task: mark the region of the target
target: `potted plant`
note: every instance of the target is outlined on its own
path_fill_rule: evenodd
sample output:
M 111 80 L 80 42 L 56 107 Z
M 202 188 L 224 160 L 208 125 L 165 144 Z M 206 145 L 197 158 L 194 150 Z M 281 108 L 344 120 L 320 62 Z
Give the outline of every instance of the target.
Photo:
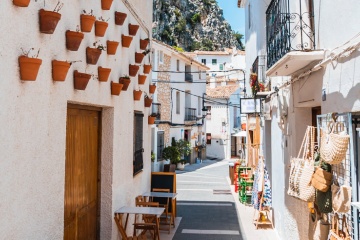
M 146 107 L 150 107 L 152 103 L 153 99 L 145 92 L 144 101 L 144 106 Z
M 129 24 L 128 27 L 129 35 L 135 36 L 139 28 L 139 25 L 137 25 Z
M 133 90 L 133 96 L 135 101 L 139 101 L 141 98 L 142 92 L 139 88 L 139 90 Z
M 94 15 L 93 14 L 93 10 L 92 10 L 88 13 L 87 14 L 85 10 L 83 10 L 83 15 L 82 13 L 80 17 L 81 27 L 81 31 L 84 32 L 91 32 L 91 31 L 96 19 Z
M 127 16 L 127 14 L 125 13 L 115 11 L 115 24 L 117 25 L 121 25 L 119 26 L 123 25 L 124 22 Z
M 105 20 L 104 18 L 100 17 L 99 19 L 95 21 L 95 36 L 103 37 L 104 36 L 108 26 L 108 25 L 107 21 L 110 19 Z
M 150 73 L 151 67 L 151 65 L 149 64 L 144 64 L 143 67 L 143 72 L 146 74 Z
M 78 90 L 85 90 L 89 81 L 91 77 L 91 74 L 82 73 L 75 70 L 74 73 L 74 88 Z
M 140 75 L 139 73 L 138 78 L 138 84 L 143 85 L 145 83 L 147 76 L 145 75 Z
M 110 10 L 113 0 L 101 0 L 101 8 L 104 10 Z
M 58 2 L 54 10 L 52 11 L 47 11 L 43 9 L 41 9 L 39 10 L 39 14 L 40 32 L 43 33 L 48 34 L 52 34 L 55 30 L 56 27 L 58 23 L 61 18 L 61 14 L 59 12 L 63 6 L 63 3 Z
M 126 36 L 122 34 L 121 36 L 122 38 L 122 46 L 128 48 L 129 48 L 130 45 L 132 41 L 133 37 L 131 36 Z
M 136 65 L 129 64 L 129 76 L 134 77 L 135 77 L 139 69 L 139 67 L 140 66 Z
M 100 66 L 98 68 L 98 78 L 100 82 L 105 82 L 107 81 L 111 71 L 111 68 L 104 68 Z
M 119 42 L 115 41 L 107 41 L 107 54 L 110 55 L 115 55 L 117 50 L 117 48 L 119 44 Z
M 29 57 L 31 50 L 35 50 L 32 47 L 30 50 L 26 52 L 22 49 L 23 53 L 23 55 L 18 57 L 20 72 L 20 79 L 26 81 L 35 81 L 41 64 L 42 64 L 42 60 L 37 58 L 39 54 L 40 50 L 40 48 L 38 51 L 36 55 L 30 56 Z
M 116 82 L 111 81 L 111 95 L 117 95 L 117 97 L 120 93 L 123 87 L 123 84 L 119 83 L 114 83 Z
M 144 38 L 146 39 L 140 39 L 140 48 L 141 50 L 145 50 L 149 43 L 149 38 Z
M 156 117 L 149 115 L 148 118 L 148 124 L 151 125 L 155 123 Z
M 80 32 L 79 26 L 78 25 L 76 31 L 72 31 L 68 30 L 66 32 L 66 48 L 71 51 L 76 51 L 78 50 L 83 38 L 84 38 L 84 33 Z
M 191 143 L 188 141 L 181 139 L 177 141 L 176 142 L 176 146 L 178 149 L 182 158 L 185 156 L 189 156 L 191 152 Z M 185 160 L 183 159 L 177 163 L 177 168 L 181 170 L 183 170 L 185 165 Z
M 124 85 L 123 86 L 122 90 L 125 91 L 127 90 L 129 85 L 131 81 L 129 76 L 127 75 L 122 76 L 124 77 L 120 77 L 119 82 Z
M 66 78 L 67 73 L 72 63 L 65 61 L 52 60 L 52 75 L 53 81 L 64 81 Z
M 87 47 L 86 50 L 86 60 L 88 64 L 92 64 L 93 65 L 97 64 L 97 62 L 101 54 L 101 51 L 105 51 L 106 49 L 106 47 L 97 41 L 93 43 L 94 48 Z
M 143 53 L 139 53 L 135 52 L 135 63 L 141 64 L 142 61 L 145 55 Z
M 30 0 L 13 0 L 13 4 L 16 6 L 21 7 L 28 7 L 28 6 L 30 2 Z
M 168 159 L 170 160 L 170 164 L 164 164 L 164 171 L 167 172 L 175 172 L 176 165 L 180 160 L 180 153 L 177 147 L 175 146 L 168 146 L 163 149 L 163 157 L 164 159 Z
M 156 89 L 156 86 L 154 82 L 153 84 L 149 85 L 149 92 L 150 94 L 154 94 Z

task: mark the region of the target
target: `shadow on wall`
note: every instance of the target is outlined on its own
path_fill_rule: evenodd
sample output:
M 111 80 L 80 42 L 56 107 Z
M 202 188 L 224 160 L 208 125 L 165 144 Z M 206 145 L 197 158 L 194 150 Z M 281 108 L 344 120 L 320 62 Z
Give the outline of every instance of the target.
M 222 159 L 226 157 L 225 151 L 227 143 L 228 144 L 230 144 L 230 140 L 217 139 L 213 138 L 211 141 L 211 145 L 207 145 L 207 151 L 206 153 L 208 157 Z
M 331 93 L 326 96 L 326 105 L 329 107 L 323 107 L 324 111 L 323 113 L 333 112 L 337 112 L 341 113 L 346 112 L 350 112 L 354 111 L 354 106 L 356 101 L 359 101 L 360 95 L 360 83 L 357 83 L 356 85 L 352 87 L 346 96 L 339 92 L 335 92 Z

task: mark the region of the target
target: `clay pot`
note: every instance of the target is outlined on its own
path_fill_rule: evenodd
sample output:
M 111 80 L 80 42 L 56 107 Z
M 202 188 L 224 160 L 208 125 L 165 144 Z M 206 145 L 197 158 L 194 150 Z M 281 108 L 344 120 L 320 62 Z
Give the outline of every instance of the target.
M 151 125 L 155 123 L 155 121 L 156 117 L 148 116 L 148 124 Z
M 71 51 L 76 51 L 78 50 L 83 38 L 84 38 L 84 34 L 81 32 L 76 32 L 68 30 L 66 32 L 66 48 Z
M 95 17 L 91 15 L 81 14 L 81 31 L 84 32 L 91 32 L 93 26 L 96 19 Z
M 150 107 L 152 103 L 153 99 L 149 98 L 144 98 L 144 106 L 146 107 Z
M 108 23 L 103 21 L 95 21 L 95 36 L 103 37 L 105 34 L 106 30 L 108 26 Z
M 151 65 L 144 64 L 143 68 L 143 72 L 146 74 L 150 73 L 151 69 Z
M 87 47 L 86 50 L 86 60 L 88 64 L 96 65 L 99 58 L 101 54 L 101 50 L 97 48 L 93 48 Z
M 47 11 L 43 9 L 41 9 L 39 10 L 39 14 L 40 32 L 43 33 L 48 34 L 52 34 L 55 30 L 56 27 L 58 23 L 61 18 L 61 14 L 56 12 L 51 11 Z
M 142 53 L 137 53 L 136 51 L 135 56 L 135 63 L 141 64 L 142 61 L 145 55 Z
M 115 24 L 118 25 L 123 25 L 124 22 L 127 16 L 127 14 L 125 13 L 115 11 Z
M 21 7 L 28 7 L 28 6 L 30 2 L 30 0 L 13 0 L 13 4 L 16 6 Z
M 119 95 L 123 87 L 123 84 L 119 83 L 114 83 L 116 82 L 111 81 L 111 95 Z
M 156 85 L 149 85 L 149 93 L 151 94 L 155 93 L 156 87 Z
M 140 49 L 142 50 L 146 50 L 147 45 L 148 47 L 149 41 L 147 38 L 146 40 L 140 39 Z
M 140 75 L 139 73 L 138 78 L 138 84 L 143 85 L 145 83 L 147 76 L 145 75 Z
M 119 44 L 119 42 L 115 41 L 107 41 L 107 54 L 110 55 L 115 55 L 117 50 L 117 48 Z
M 139 66 L 135 65 L 129 64 L 129 76 L 135 77 L 139 69 Z
M 119 83 L 123 84 L 123 86 L 122 90 L 125 91 L 127 90 L 129 85 L 130 85 L 131 81 L 129 78 L 125 78 L 121 77 L 120 76 Z
M 91 77 L 91 75 L 89 74 L 78 72 L 76 69 L 74 72 L 74 88 L 78 90 L 85 90 L 89 81 Z
M 122 46 L 128 48 L 130 45 L 132 41 L 133 37 L 129 36 L 122 35 Z
M 25 56 L 21 56 L 18 58 L 20 70 L 20 79 L 26 81 L 35 81 L 37 77 L 38 71 L 43 60 L 35 58 L 30 58 Z
M 104 10 L 110 10 L 113 0 L 101 0 L 101 8 Z
M 129 35 L 135 36 L 139 28 L 139 25 L 135 25 L 129 24 L 128 28 L 129 32 Z
M 53 81 L 65 81 L 67 73 L 71 65 L 70 63 L 65 61 L 61 61 L 53 60 L 52 63 L 52 75 Z
M 140 90 L 135 90 L 133 91 L 134 99 L 135 101 L 139 101 L 141 99 L 142 91 Z
M 107 81 L 111 71 L 111 68 L 106 68 L 98 67 L 98 78 L 100 82 L 105 82 Z

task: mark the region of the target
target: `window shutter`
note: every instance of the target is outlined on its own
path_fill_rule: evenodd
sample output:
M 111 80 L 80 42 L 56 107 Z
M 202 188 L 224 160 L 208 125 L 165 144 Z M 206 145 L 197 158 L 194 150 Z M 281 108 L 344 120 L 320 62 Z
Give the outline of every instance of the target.
M 135 113 L 134 126 L 134 151 L 133 170 L 133 175 L 135 175 L 140 172 L 143 168 L 143 150 L 144 152 L 143 145 L 143 119 L 144 115 L 141 113 Z

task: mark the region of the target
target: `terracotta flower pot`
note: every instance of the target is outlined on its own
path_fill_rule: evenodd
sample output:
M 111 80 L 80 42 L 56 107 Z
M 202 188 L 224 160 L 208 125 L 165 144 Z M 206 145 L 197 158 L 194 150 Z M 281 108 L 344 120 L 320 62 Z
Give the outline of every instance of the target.
M 129 35 L 135 36 L 139 28 L 139 25 L 135 25 L 129 24 L 128 28 L 129 32 Z
M 116 82 L 111 81 L 111 95 L 119 95 L 123 87 L 123 84 L 119 83 L 114 83 Z
M 43 60 L 35 58 L 30 58 L 25 56 L 21 56 L 18 58 L 20 70 L 20 79 L 26 81 L 35 81 L 37 77 L 38 71 Z
M 105 82 L 107 81 L 111 71 L 111 68 L 106 68 L 98 67 L 98 78 L 100 82 Z
M 131 81 L 130 78 L 126 78 L 120 77 L 119 82 L 119 83 L 123 84 L 123 86 L 122 90 L 125 91 L 127 90 L 129 85 L 130 85 Z
M 155 121 L 156 117 L 148 116 L 148 124 L 151 125 L 155 123 Z
M 95 36 L 103 37 L 104 36 L 108 26 L 108 23 L 103 21 L 95 21 Z
M 129 64 L 129 76 L 135 77 L 139 69 L 139 66 L 135 65 Z
M 138 78 L 138 84 L 143 85 L 145 83 L 147 76 L 145 75 L 140 75 L 139 73 Z
M 104 10 L 110 10 L 113 0 L 101 0 L 101 8 Z
M 74 88 L 78 90 L 85 90 L 89 81 L 91 77 L 91 75 L 89 74 L 78 72 L 76 69 L 74 72 Z
M 151 69 L 151 65 L 144 64 L 143 68 L 143 72 L 146 74 L 150 73 Z
M 122 35 L 122 46 L 128 48 L 130 45 L 132 41 L 133 37 L 129 36 Z
M 91 15 L 81 14 L 81 31 L 84 32 L 91 32 L 93 26 L 96 19 L 95 17 Z
M 115 24 L 118 25 L 123 25 L 124 22 L 127 16 L 127 14 L 125 13 L 115 11 Z
M 21 7 L 28 7 L 28 6 L 30 2 L 30 0 L 13 0 L 13 4 L 16 6 Z
M 82 32 L 78 32 L 67 30 L 66 33 L 66 48 L 71 51 L 76 51 L 78 50 L 83 38 L 84 38 L 84 34 Z
M 115 41 L 107 41 L 107 54 L 110 55 L 115 55 L 117 50 L 117 48 L 119 44 L 119 42 Z
M 39 14 L 40 32 L 43 33 L 48 34 L 52 34 L 55 30 L 56 27 L 58 23 L 61 18 L 61 14 L 56 12 L 51 11 L 47 11 L 43 9 L 41 9 L 39 10 Z
M 142 40 L 144 39 L 140 39 L 140 49 L 142 50 L 146 50 L 147 47 L 149 43 L 149 40 L 147 39 Z
M 144 98 L 144 106 L 146 107 L 150 107 L 152 103 L 153 99 L 149 98 Z
M 151 94 L 155 93 L 156 87 L 156 85 L 149 85 L 149 93 Z
M 96 65 L 99 58 L 101 54 L 101 50 L 97 48 L 93 48 L 87 47 L 86 50 L 86 60 L 88 64 Z
M 135 56 L 135 63 L 141 64 L 142 61 L 145 55 L 142 53 L 137 53 L 136 51 Z
M 139 101 L 141 99 L 142 91 L 140 90 L 135 90 L 133 91 L 134 99 L 135 101 Z
M 63 61 L 52 60 L 52 75 L 53 81 L 65 81 L 66 77 L 66 76 L 71 65 L 69 62 Z

